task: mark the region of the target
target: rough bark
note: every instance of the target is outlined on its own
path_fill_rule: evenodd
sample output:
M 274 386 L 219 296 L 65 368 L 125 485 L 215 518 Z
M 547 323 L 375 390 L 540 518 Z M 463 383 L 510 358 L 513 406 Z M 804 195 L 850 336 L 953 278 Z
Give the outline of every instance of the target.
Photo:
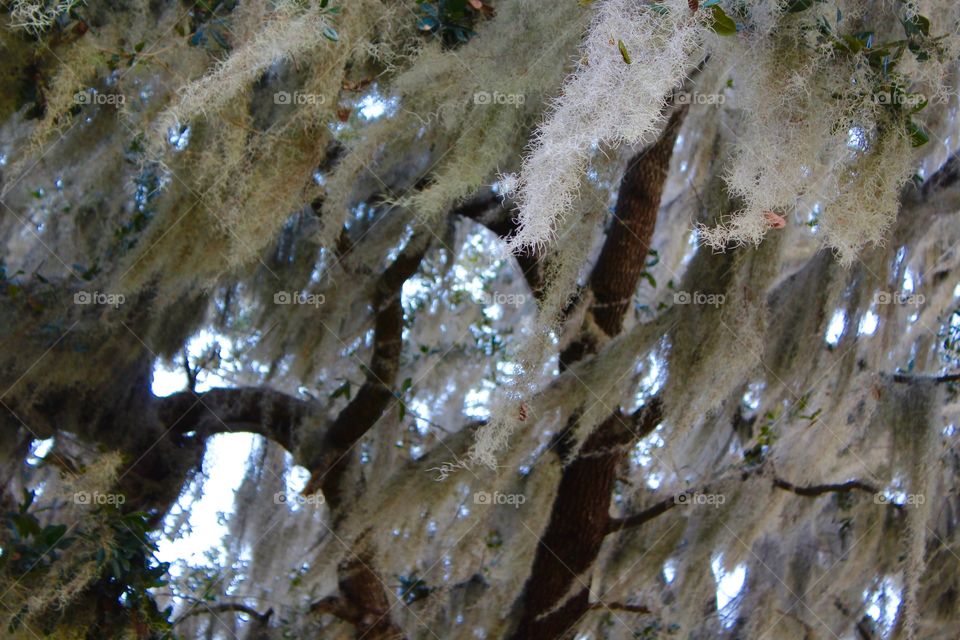
M 543 640 L 569 637 L 577 623 L 589 609 L 589 574 L 609 529 L 609 509 L 616 472 L 628 448 L 657 425 L 660 418 L 660 403 L 650 403 L 640 419 L 639 428 L 632 427 L 617 410 L 588 437 L 574 460 L 564 468 L 547 527 L 537 548 L 531 573 L 517 604 L 518 621 L 510 637 L 516 640 Z M 674 146 L 686 109 L 675 110 L 659 140 L 630 161 L 619 191 L 614 220 L 590 279 L 592 302 L 579 337 L 561 353 L 561 365 L 566 367 L 595 352 L 601 345 L 600 340 L 612 337 L 620 332 L 646 261 Z M 564 440 L 562 436 L 557 443 L 563 454 Z M 596 326 L 605 335 L 597 337 Z

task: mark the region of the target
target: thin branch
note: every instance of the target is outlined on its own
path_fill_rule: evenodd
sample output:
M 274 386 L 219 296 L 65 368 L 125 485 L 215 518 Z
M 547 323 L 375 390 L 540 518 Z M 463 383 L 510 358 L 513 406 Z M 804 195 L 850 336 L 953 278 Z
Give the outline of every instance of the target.
M 800 496 L 811 497 L 820 496 L 829 493 L 848 493 L 855 490 L 863 491 L 869 493 L 878 493 L 878 489 L 868 484 L 858 480 L 852 480 L 838 484 L 828 484 L 801 486 L 796 485 L 780 478 L 774 478 L 774 486 L 780 489 L 794 493 Z
M 697 491 L 688 490 L 663 499 L 644 510 L 624 518 L 611 518 L 608 524 L 607 533 L 612 533 L 627 528 L 640 526 L 664 514 L 679 505 L 688 504 L 683 495 L 688 497 L 697 493 L 709 493 L 708 489 L 704 487 Z M 843 483 L 799 486 L 783 479 L 775 477 L 773 483 L 775 487 L 805 497 L 816 497 L 831 493 L 848 493 L 854 491 L 861 491 L 873 494 L 878 493 L 878 489 L 867 483 L 857 480 L 850 480 Z M 743 475 L 743 479 L 759 472 L 759 467 L 757 470 Z
M 648 614 L 653 612 L 648 607 L 641 605 L 632 605 L 614 602 L 609 603 L 600 601 L 600 602 L 591 603 L 588 609 L 602 609 L 618 611 L 623 611 L 640 614 Z
M 234 603 L 227 602 L 223 603 L 216 603 L 202 607 L 195 607 L 178 618 L 173 624 L 176 625 L 188 618 L 196 615 L 209 613 L 212 614 L 233 612 L 247 615 L 255 619 L 262 624 L 266 624 L 274 612 L 272 608 L 261 614 L 255 609 L 241 603 Z
M 948 374 L 937 376 L 915 375 L 909 374 L 897 373 L 890 375 L 892 381 L 898 383 L 906 383 L 910 384 L 914 383 L 931 382 L 935 384 L 940 384 L 960 382 L 960 373 Z
M 667 512 L 679 504 L 683 504 L 683 501 L 679 499 L 679 496 L 692 494 L 694 492 L 683 492 L 683 493 L 671 496 L 660 501 L 648 508 L 640 512 L 624 518 L 611 518 L 608 523 L 607 528 L 607 534 L 612 533 L 625 528 L 639 526 Z

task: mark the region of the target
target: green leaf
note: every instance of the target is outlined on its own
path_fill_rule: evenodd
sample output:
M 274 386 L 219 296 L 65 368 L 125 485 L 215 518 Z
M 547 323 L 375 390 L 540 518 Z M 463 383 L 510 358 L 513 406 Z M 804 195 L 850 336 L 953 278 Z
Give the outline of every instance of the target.
M 30 506 L 32 505 L 35 498 L 35 492 L 24 489 L 23 492 L 23 500 L 19 506 L 19 513 L 23 514 L 27 512 Z
M 654 277 L 649 272 L 645 271 L 640 274 L 640 277 L 646 280 L 654 289 L 657 287 L 657 283 Z
M 350 397 L 351 385 L 349 380 L 347 380 L 330 395 L 330 399 L 334 399 L 340 396 L 342 396 L 349 401 Z
M 711 9 L 713 16 L 713 21 L 711 28 L 719 35 L 735 35 L 737 31 L 736 23 L 724 11 L 720 6 L 714 5 Z
M 19 535 L 23 538 L 39 535 L 41 531 L 38 520 L 33 515 L 29 514 L 15 514 L 11 518 Z
M 323 33 L 324 37 L 331 41 L 335 42 L 339 42 L 339 36 L 336 30 L 329 26 L 324 28 Z
M 632 63 L 629 53 L 623 41 L 618 39 L 618 47 L 621 55 L 623 59 L 628 65 Z
M 67 525 L 61 524 L 59 525 L 49 525 L 43 529 L 38 538 L 38 539 L 44 546 L 51 547 L 59 546 L 67 529 Z
M 923 146 L 929 142 L 929 137 L 922 127 L 910 119 L 907 124 L 906 127 L 908 135 L 911 141 L 911 145 L 915 148 Z
M 857 53 L 865 48 L 865 43 L 854 35 L 846 34 L 841 37 L 842 41 L 840 47 L 852 53 Z
M 209 35 L 213 38 L 220 47 L 224 49 L 229 50 L 230 46 L 222 34 L 218 29 L 212 28 L 208 30 Z
M 904 20 L 902 21 L 905 32 L 908 36 L 920 34 L 924 36 L 929 36 L 930 26 L 930 20 L 926 17 L 922 15 L 918 15 L 910 20 Z

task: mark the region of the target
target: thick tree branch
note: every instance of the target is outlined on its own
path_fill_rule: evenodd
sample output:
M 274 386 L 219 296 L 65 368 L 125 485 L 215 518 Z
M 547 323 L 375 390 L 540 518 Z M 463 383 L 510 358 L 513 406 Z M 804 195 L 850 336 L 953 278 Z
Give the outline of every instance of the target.
M 373 304 L 375 316 L 374 326 L 373 351 L 369 365 L 366 369 L 366 380 L 355 396 L 339 414 L 326 433 L 317 460 L 307 461 L 312 477 L 305 491 L 309 493 L 322 489 L 328 504 L 334 509 L 342 502 L 341 481 L 350 460 L 349 452 L 355 443 L 373 427 L 386 410 L 393 398 L 402 347 L 403 313 L 401 302 L 401 290 L 405 281 L 416 272 L 429 245 L 429 240 L 424 235 L 416 235 L 410 241 L 408 248 L 386 269 L 377 282 Z
M 630 160 L 620 186 L 612 224 L 590 278 L 591 305 L 580 336 L 564 349 L 560 357 L 561 367 L 565 368 L 597 350 L 601 339 L 591 327 L 596 326 L 606 338 L 620 334 L 624 318 L 631 307 L 634 294 L 646 265 L 674 146 L 688 107 L 684 106 L 674 110 L 659 140 Z
M 589 578 L 582 577 L 594 563 L 608 530 L 610 502 L 617 469 L 631 443 L 651 432 L 662 418 L 660 401 L 652 401 L 637 415 L 629 417 L 616 413 L 595 429 L 581 448 L 581 453 L 564 469 L 552 508 L 549 524 L 537 547 L 532 570 L 522 597 L 522 615 L 512 638 L 561 638 L 589 607 L 589 589 L 585 586 L 564 602 L 576 580 L 589 582 Z
M 684 105 L 675 109 L 658 141 L 652 146 L 631 160 L 623 177 L 615 209 L 614 218 L 598 260 L 592 271 L 590 283 L 594 298 L 591 310 L 596 323 L 608 337 L 620 334 L 624 317 L 630 308 L 641 274 L 645 268 L 675 142 L 688 108 Z
M 595 562 L 608 531 L 610 503 L 616 472 L 628 448 L 659 423 L 661 409 L 658 401 L 651 404 L 640 429 L 634 429 L 618 410 L 593 431 L 581 447 L 575 459 L 564 468 L 547 527 L 537 548 L 532 569 L 517 604 L 518 622 L 511 635 L 512 640 L 551 640 L 568 637 L 589 607 L 589 589 L 585 586 L 578 591 L 576 581 L 589 582 L 588 572 Z M 630 161 L 620 187 L 614 221 L 590 278 L 592 302 L 578 338 L 560 353 L 561 368 L 565 369 L 575 362 L 597 351 L 604 341 L 619 334 L 646 262 L 674 145 L 687 108 L 677 108 L 673 113 L 659 141 Z M 564 435 L 559 440 L 561 455 L 565 448 Z M 575 415 L 566 431 L 572 431 Z
M 294 451 L 294 436 L 297 426 L 317 409 L 312 403 L 265 387 L 236 388 L 222 388 L 200 393 L 186 391 L 155 399 L 156 412 L 163 423 L 180 435 L 194 430 L 202 437 L 220 433 L 247 432 L 256 433 L 275 442 L 290 451 Z

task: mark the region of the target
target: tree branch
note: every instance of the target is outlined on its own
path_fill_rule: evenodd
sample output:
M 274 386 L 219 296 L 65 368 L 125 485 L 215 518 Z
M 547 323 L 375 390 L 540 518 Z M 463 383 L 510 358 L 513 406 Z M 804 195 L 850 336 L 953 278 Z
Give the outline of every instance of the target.
M 896 383 L 914 384 L 917 383 L 930 382 L 936 384 L 955 383 L 960 381 L 960 373 L 954 374 L 948 374 L 937 376 L 915 375 L 909 374 L 897 373 L 889 376 L 892 381 Z
M 335 509 L 342 500 L 341 481 L 349 462 L 348 452 L 378 421 L 394 398 L 394 390 L 402 348 L 403 312 L 401 301 L 401 290 L 405 281 L 416 272 L 429 246 L 429 239 L 424 235 L 414 235 L 407 247 L 383 273 L 376 284 L 373 306 L 375 312 L 373 350 L 369 365 L 366 369 L 366 380 L 355 396 L 339 414 L 325 434 L 320 449 L 315 455 L 315 459 L 306 462 L 312 476 L 304 492 L 311 493 L 321 488 L 330 507 Z
M 642 511 L 624 518 L 611 518 L 608 525 L 608 534 L 624 529 L 642 525 L 662 515 L 676 506 L 686 504 L 679 496 L 690 496 L 696 493 L 709 493 L 707 486 L 697 490 L 687 490 L 660 500 Z M 848 493 L 854 491 L 862 491 L 868 493 L 876 494 L 879 490 L 869 484 L 858 480 L 852 480 L 842 483 L 799 486 L 775 476 L 773 483 L 774 487 L 805 497 L 817 497 L 831 493 Z M 760 472 L 760 468 L 750 473 L 742 474 L 743 479 Z
M 166 426 L 180 435 L 194 430 L 203 437 L 218 433 L 251 432 L 266 437 L 292 452 L 295 448 L 294 435 L 298 424 L 317 409 L 313 403 L 264 387 L 235 388 L 220 388 L 201 393 L 185 391 L 154 399 L 154 403 L 159 417 Z
M 878 489 L 868 484 L 858 480 L 852 480 L 838 484 L 828 484 L 801 486 L 796 485 L 780 478 L 774 478 L 774 486 L 780 489 L 794 493 L 799 496 L 812 497 L 820 496 L 829 493 L 847 493 L 857 490 L 875 494 L 878 492 Z
M 589 607 L 589 609 L 601 609 L 617 611 L 622 611 L 640 614 L 647 614 L 652 613 L 648 607 L 641 605 L 632 605 L 620 603 L 593 602 Z
M 665 513 L 679 504 L 684 504 L 676 498 L 681 495 L 689 495 L 693 493 L 688 491 L 673 495 L 660 501 L 640 512 L 624 518 L 613 518 L 609 519 L 606 533 L 609 534 L 627 528 L 639 526 Z
M 173 624 L 176 625 L 188 618 L 196 615 L 205 614 L 212 614 L 233 612 L 247 615 L 259 622 L 261 624 L 267 624 L 274 612 L 272 608 L 261 614 L 255 609 L 240 603 L 231 603 L 227 602 L 207 605 L 201 608 L 196 606 L 179 617 Z

